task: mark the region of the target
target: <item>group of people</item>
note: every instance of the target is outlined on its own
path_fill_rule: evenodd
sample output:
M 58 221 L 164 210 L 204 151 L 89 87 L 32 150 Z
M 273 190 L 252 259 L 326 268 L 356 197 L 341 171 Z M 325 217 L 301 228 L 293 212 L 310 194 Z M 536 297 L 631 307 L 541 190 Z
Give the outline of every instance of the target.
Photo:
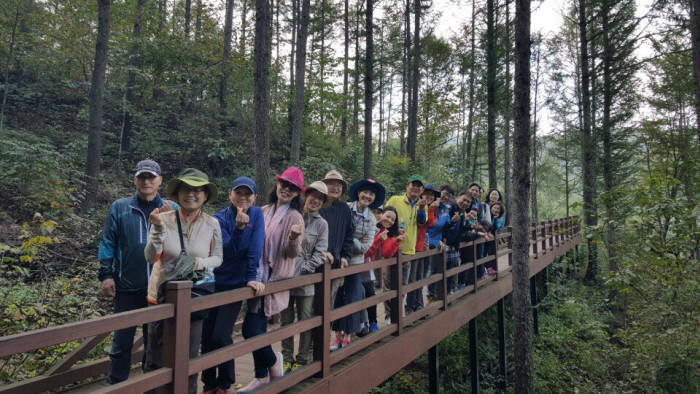
M 504 227 L 506 213 L 499 190 L 490 190 L 482 202 L 482 187 L 475 182 L 457 196 L 450 185 L 434 186 L 415 174 L 406 181 L 405 192 L 387 199 L 385 187 L 374 179 L 364 179 L 350 185 L 340 172 L 331 170 L 321 179 L 305 186 L 303 171 L 292 166 L 276 177 L 276 183 L 263 207 L 256 206 L 257 193 L 255 181 L 245 176 L 235 178 L 228 193 L 230 205 L 211 216 L 202 211 L 203 205 L 216 199 L 217 188 L 202 171 L 188 167 L 166 185 L 168 201 L 158 195 L 162 180 L 160 166 L 150 159 L 138 162 L 134 177 L 136 195 L 114 201 L 108 213 L 99 247 L 101 292 L 114 298 L 114 312 L 122 312 L 165 301 L 164 285 L 171 280 L 193 280 L 192 297 L 250 286 L 256 297 L 247 300 L 242 332 L 246 339 L 266 332 L 269 319 L 279 313 L 282 326 L 314 317 L 314 285 L 271 294 L 264 293 L 267 283 L 316 272 L 326 263 L 337 269 L 366 263 L 378 258 L 391 258 L 400 253 L 406 255 L 437 248 L 447 250 L 447 268 L 473 261 L 474 249 L 458 247 L 460 243 L 482 237 L 491 241 Z M 298 351 L 295 357 L 293 337 L 283 340 L 281 353 L 267 346 L 253 352 L 255 378 L 244 387 L 236 385 L 235 361 L 231 360 L 202 372 L 205 393 L 228 393 L 234 384 L 240 393 L 250 392 L 312 360 L 313 341 L 310 332 L 300 333 Z M 190 330 L 190 358 L 231 344 L 234 325 L 242 308 L 242 302 L 235 302 L 192 315 Z M 376 287 L 389 288 L 388 274 L 379 278 L 371 270 L 332 280 L 330 304 L 335 309 L 375 295 Z M 331 351 L 347 346 L 354 337 L 379 331 L 375 306 L 332 321 L 334 336 Z M 110 356 L 111 366 L 108 383 L 115 384 L 128 379 L 135 326 L 115 332 Z M 144 371 L 162 367 L 162 325 L 157 322 L 144 326 L 145 350 L 143 363 Z M 428 258 L 403 262 L 402 273 L 404 284 L 431 276 L 438 259 Z M 420 288 L 408 293 L 403 303 L 404 313 L 409 314 L 424 307 L 424 289 Z M 449 291 L 457 291 L 469 284 L 473 274 L 466 271 L 449 279 Z M 477 244 L 476 258 L 495 253 L 495 242 Z M 477 275 L 495 274 L 497 268 L 494 263 L 485 269 L 479 265 Z M 189 377 L 189 393 L 197 392 L 197 374 Z M 435 284 L 427 287 L 427 302 L 437 297 Z M 387 301 L 384 312 L 390 324 L 391 306 Z

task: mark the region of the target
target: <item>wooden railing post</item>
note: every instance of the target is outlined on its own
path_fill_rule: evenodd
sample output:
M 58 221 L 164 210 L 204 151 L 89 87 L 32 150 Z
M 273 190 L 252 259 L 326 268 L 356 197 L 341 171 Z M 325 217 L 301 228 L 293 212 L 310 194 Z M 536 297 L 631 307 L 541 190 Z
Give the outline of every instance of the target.
M 391 309 L 391 322 L 397 324 L 397 329 L 394 335 L 401 335 L 403 327 L 403 277 L 402 270 L 403 254 L 399 252 L 396 258 L 397 262 L 390 268 L 390 276 L 391 290 L 397 290 L 397 296 L 390 301 Z
M 313 342 L 314 360 L 320 360 L 322 366 L 320 376 L 324 378 L 330 375 L 330 329 L 331 323 L 330 318 L 331 286 L 331 278 L 330 280 L 331 267 L 331 263 L 325 263 L 322 268 L 322 281 L 315 284 L 315 290 L 314 305 L 315 313 L 320 313 L 322 317 L 322 324 L 313 330 Z
M 556 223 L 557 244 L 557 247 L 561 246 L 562 242 L 562 229 L 563 219 L 556 219 L 555 223 Z
M 179 394 L 188 392 L 189 347 L 190 331 L 190 310 L 192 281 L 172 281 L 166 283 L 165 290 L 165 302 L 174 304 L 175 308 L 175 316 L 171 319 L 163 320 L 163 347 L 162 351 L 163 359 L 163 366 L 171 368 L 173 373 L 172 382 L 167 388 L 168 392 Z
M 549 250 L 553 250 L 554 248 L 554 236 L 555 236 L 553 223 L 552 220 L 548 220 L 545 226 L 545 227 L 549 227 L 548 231 L 546 233 L 546 237 L 549 241 Z
M 442 251 L 442 258 L 440 264 L 435 265 L 437 273 L 441 274 L 441 279 L 438 283 L 437 289 L 437 293 L 439 298 L 443 303 L 442 310 L 446 310 L 448 305 L 448 294 L 447 277 L 446 273 L 447 269 L 447 250 L 445 247 Z
M 531 231 L 532 235 L 533 246 L 533 250 L 534 258 L 538 258 L 538 251 L 537 232 L 538 226 L 535 222 Z
M 473 284 L 473 288 L 472 292 L 475 293 L 477 290 L 478 275 L 477 274 L 478 268 L 477 264 L 478 256 L 477 251 L 478 245 L 475 244 L 475 241 L 470 241 L 472 242 L 473 262 L 472 276 Z
M 509 267 L 512 267 L 512 252 L 513 244 L 512 231 L 512 227 L 510 226 L 509 225 L 508 230 L 509 235 L 508 237 L 507 246 L 509 250 L 508 255 L 508 263 Z
M 541 234 L 542 238 L 541 243 L 541 250 L 542 254 L 546 254 L 548 250 L 547 245 L 547 243 L 546 222 L 543 221 L 539 223 L 542 227 Z

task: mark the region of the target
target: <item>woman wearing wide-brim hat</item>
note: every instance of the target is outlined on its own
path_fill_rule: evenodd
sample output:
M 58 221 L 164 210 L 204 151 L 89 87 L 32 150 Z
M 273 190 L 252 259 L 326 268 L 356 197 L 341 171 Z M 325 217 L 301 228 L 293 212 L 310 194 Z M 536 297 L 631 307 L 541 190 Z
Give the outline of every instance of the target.
M 147 261 L 153 265 L 148 284 L 148 302 L 158 303 L 158 289 L 163 282 L 184 277 L 199 278 L 203 277 L 205 272 L 210 272 L 221 264 L 223 256 L 221 231 L 218 221 L 201 210 L 202 206 L 216 198 L 217 188 L 202 171 L 192 168 L 186 168 L 175 178 L 168 182 L 167 192 L 171 199 L 179 204 L 179 209 L 174 211 L 169 204 L 153 211 L 149 217 L 151 225 L 144 253 Z M 160 363 L 162 348 L 162 325 L 156 325 L 148 330 L 146 369 L 151 370 L 161 367 Z M 191 321 L 190 330 L 190 357 L 196 357 L 199 352 L 202 329 L 202 319 Z M 197 384 L 197 373 L 189 377 L 188 391 L 196 394 Z M 182 235 L 182 246 L 178 228 L 178 218 Z M 186 256 L 180 256 L 183 248 L 186 252 Z
M 379 206 L 384 202 L 385 194 L 384 186 L 372 179 L 364 179 L 353 184 L 349 189 L 349 201 L 348 205 L 354 225 L 353 244 L 349 265 L 358 265 L 364 263 L 364 255 L 371 245 L 376 231 L 376 220 L 371 210 Z M 346 276 L 343 285 L 338 291 L 335 304 L 336 308 L 362 300 L 365 296 L 365 290 L 363 282 L 371 280 L 369 272 L 365 272 Z M 336 332 L 336 339 L 332 346 L 333 350 L 346 345 L 350 342 L 352 335 L 361 331 L 364 312 L 361 310 L 333 322 L 333 328 Z

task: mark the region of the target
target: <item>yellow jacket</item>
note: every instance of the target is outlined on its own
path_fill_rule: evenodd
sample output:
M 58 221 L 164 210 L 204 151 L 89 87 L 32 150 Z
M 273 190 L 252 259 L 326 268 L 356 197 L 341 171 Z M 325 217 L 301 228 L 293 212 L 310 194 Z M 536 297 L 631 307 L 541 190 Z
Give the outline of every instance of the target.
M 395 208 L 398 214 L 399 228 L 403 222 L 406 232 L 406 239 L 402 244 L 401 249 L 401 253 L 408 255 L 415 255 L 417 235 L 417 226 L 425 223 L 427 219 L 427 206 L 420 210 L 418 208 L 418 200 L 411 202 L 406 194 L 400 195 L 392 196 L 384 206 L 391 206 Z

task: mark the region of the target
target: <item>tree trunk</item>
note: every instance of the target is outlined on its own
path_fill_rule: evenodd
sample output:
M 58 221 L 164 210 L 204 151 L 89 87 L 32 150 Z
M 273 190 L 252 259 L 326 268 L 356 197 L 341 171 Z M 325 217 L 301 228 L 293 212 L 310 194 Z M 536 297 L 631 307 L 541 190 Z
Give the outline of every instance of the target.
M 512 45 L 510 39 L 511 35 L 510 30 L 511 25 L 510 16 L 510 0 L 506 0 L 506 89 L 506 95 L 507 101 L 506 105 L 505 118 L 504 149 L 504 195 L 506 212 L 505 221 L 506 226 L 510 224 L 511 214 L 511 185 L 512 183 L 511 174 L 510 142 L 512 110 L 511 79 L 510 69 L 511 63 L 511 57 Z
M 563 134 L 564 142 L 564 153 L 565 175 L 565 193 L 566 213 L 566 217 L 569 217 L 570 213 L 569 210 L 570 202 L 569 204 L 570 198 L 569 169 L 570 168 L 569 153 L 569 144 L 568 140 L 569 126 L 565 122 L 564 136 Z
M 473 125 L 475 105 L 474 95 L 475 83 L 475 31 L 476 11 L 475 0 L 472 0 L 471 36 L 470 38 L 471 44 L 470 54 L 471 58 L 469 81 L 469 108 L 467 130 L 467 144 L 466 153 L 465 168 L 468 168 L 468 160 L 473 160 L 472 155 L 475 155 L 476 148 L 472 153 L 473 135 L 474 130 Z M 471 175 L 470 179 L 473 180 L 475 172 L 475 163 L 472 167 Z
M 358 8 L 355 17 L 355 55 L 353 75 L 353 128 L 352 126 L 353 135 L 356 136 L 359 134 L 359 95 L 360 89 L 359 85 L 360 73 L 360 39 L 359 41 L 360 33 L 360 5 L 361 1 L 358 1 Z
M 321 104 L 319 107 L 319 113 L 320 123 L 322 130 L 326 130 L 325 123 L 325 105 L 323 105 L 324 99 L 324 86 L 325 64 L 326 61 L 325 56 L 325 39 L 326 33 L 325 10 L 325 0 L 321 0 L 321 21 L 320 28 L 321 26 L 320 34 L 321 44 L 320 51 L 319 66 L 320 70 L 319 77 L 320 81 L 319 86 L 321 100 Z
M 294 119 L 290 153 L 290 163 L 294 165 L 298 165 L 300 158 L 300 150 L 301 138 L 304 110 L 305 74 L 308 30 L 309 24 L 310 0 L 302 0 L 301 18 L 297 35 L 295 85 L 296 90 L 295 97 Z
M 296 37 L 298 29 L 299 11 L 299 0 L 292 0 L 292 13 L 291 38 L 289 68 L 289 89 L 288 112 L 288 138 L 291 142 L 294 126 L 294 117 L 295 95 L 295 81 L 294 70 L 296 63 Z
M 276 0 L 275 13 L 275 22 L 274 26 L 275 34 L 275 63 L 280 64 L 276 69 L 280 76 L 282 75 L 282 64 L 281 66 L 282 59 L 280 56 L 280 24 L 279 17 L 282 6 L 282 0 Z M 278 107 L 280 99 L 280 93 L 279 85 L 282 78 L 274 78 L 273 97 L 271 101 L 272 113 L 275 117 L 275 121 L 277 121 L 278 115 Z
M 199 35 L 201 34 L 202 22 L 201 18 L 202 10 L 202 0 L 197 0 L 196 3 L 196 8 L 195 29 L 195 36 L 194 34 L 195 41 L 199 41 Z
M 413 54 L 413 58 L 410 63 L 411 67 L 411 74 L 410 92 L 411 96 L 409 104 L 408 123 L 408 143 L 407 145 L 409 157 L 412 163 L 415 163 L 416 157 L 417 131 L 417 125 L 418 97 L 420 73 L 420 19 L 421 11 L 420 0 L 414 0 L 414 31 Z
M 404 14 L 404 43 L 403 50 L 402 73 L 402 98 L 401 121 L 401 141 L 400 152 L 401 156 L 406 155 L 408 142 L 406 141 L 407 127 L 407 113 L 410 106 L 410 77 L 409 79 L 410 68 L 410 0 L 406 0 L 406 6 Z
M 472 167 L 471 176 L 470 178 L 472 182 L 476 182 L 479 180 L 476 178 L 477 170 L 478 148 L 478 141 L 479 143 L 478 134 L 478 130 L 475 130 L 473 138 L 473 145 L 474 145 L 472 154 L 471 158 L 472 162 Z
M 603 174 L 606 197 L 605 199 L 607 236 L 606 248 L 608 253 L 608 259 L 610 271 L 617 272 L 617 260 L 615 244 L 615 227 L 614 222 L 615 218 L 614 205 L 614 200 L 611 196 L 615 182 L 612 165 L 611 126 L 611 113 L 613 89 L 612 86 L 611 67 L 613 66 L 613 50 L 609 35 L 609 15 L 611 6 L 609 0 L 602 0 L 602 6 L 603 52 L 603 121 L 602 128 L 603 150 Z
M 99 184 L 102 138 L 102 126 L 104 87 L 110 29 L 110 14 L 111 0 L 98 0 L 98 18 L 97 35 L 95 51 L 95 58 L 89 95 L 89 132 L 86 168 L 87 181 L 86 196 L 83 205 L 84 210 L 92 209 L 95 205 Z
M 691 24 L 692 41 L 693 63 L 694 83 L 696 122 L 696 131 L 698 139 L 700 139 L 700 0 L 690 0 L 691 8 Z
M 377 146 L 377 153 L 379 157 L 382 152 L 382 141 L 384 134 L 384 71 L 383 64 L 384 66 L 383 51 L 383 22 L 380 26 L 380 32 L 379 41 L 380 43 L 378 53 L 379 51 L 379 57 L 378 61 L 379 65 L 379 136 Z
M 527 206 L 530 183 L 529 171 L 530 121 L 530 4 L 530 0 L 517 0 L 516 4 L 514 93 L 515 97 L 514 158 L 513 178 L 514 194 L 513 202 L 514 208 L 513 215 L 513 307 L 515 331 L 514 346 L 515 392 L 521 394 L 534 393 L 533 375 L 529 266 L 529 235 L 530 223 Z
M 125 107 L 124 111 L 119 156 L 123 152 L 128 152 L 130 148 L 131 131 L 133 126 L 133 117 L 132 112 L 136 106 L 135 94 L 134 92 L 136 81 L 136 74 L 135 69 L 140 68 L 140 48 L 141 22 L 143 10 L 146 0 L 137 0 L 134 21 L 132 37 L 132 43 L 129 58 L 129 70 L 126 83 L 125 92 Z
M 185 39 L 189 41 L 190 33 L 191 11 L 191 0 L 185 0 L 185 14 L 184 29 Z
M 365 90 L 364 95 L 364 103 L 365 107 L 364 118 L 364 158 L 363 173 L 365 179 L 371 177 L 372 163 L 372 129 L 373 89 L 373 53 L 374 49 L 373 36 L 373 0 L 367 0 L 366 5 L 366 38 L 365 70 L 364 86 Z
M 346 146 L 347 144 L 348 109 L 348 98 L 349 62 L 349 48 L 350 44 L 349 33 L 350 26 L 349 25 L 349 0 L 344 0 L 344 46 L 343 69 L 343 105 L 341 121 L 341 130 L 340 137 L 342 146 Z
M 532 139 L 531 190 L 531 200 L 530 204 L 531 208 L 531 221 L 539 224 L 537 194 L 537 151 L 538 111 L 538 97 L 539 89 L 540 67 L 541 43 L 541 35 L 538 34 L 535 58 L 536 65 L 534 87 L 533 119 L 532 126 Z
M 222 72 L 219 84 L 219 103 L 220 111 L 224 114 L 226 113 L 227 103 L 226 99 L 227 93 L 227 84 L 230 73 L 230 57 L 232 37 L 232 24 L 234 0 L 226 0 L 225 22 L 224 29 L 223 56 L 222 54 Z
M 3 93 L 2 102 L 0 105 L 0 134 L 3 130 L 5 118 L 4 116 L 7 102 L 9 83 L 10 68 L 12 64 L 14 49 L 16 44 L 17 30 L 20 24 L 21 6 L 19 1 L 16 6 L 11 35 L 10 39 L 8 56 L 5 63 L 3 79 Z
M 245 56 L 245 51 L 247 23 L 248 1 L 250 0 L 242 0 L 241 23 L 241 32 L 239 44 L 239 49 L 241 56 Z M 256 4 L 256 11 L 257 9 L 257 2 Z
M 589 89 L 590 85 L 590 70 L 588 64 L 588 44 L 585 0 L 579 0 L 579 25 L 581 60 L 581 91 L 583 111 L 582 165 L 583 169 L 583 202 L 584 224 L 590 229 L 595 223 L 595 207 L 594 203 L 595 177 L 595 159 L 593 137 L 591 127 L 591 98 Z M 588 237 L 587 242 L 589 257 L 588 267 L 586 272 L 585 279 L 590 281 L 595 279 L 597 272 L 597 250 L 592 238 Z
M 489 188 L 497 188 L 496 165 L 496 149 L 495 126 L 496 111 L 495 104 L 496 66 L 495 40 L 494 17 L 494 0 L 487 0 L 487 46 L 486 50 L 487 60 L 487 139 Z
M 269 0 L 256 0 L 254 56 L 254 101 L 255 159 L 255 174 L 258 193 L 263 196 L 267 195 L 270 160 L 269 109 L 269 99 L 270 41 L 271 13 Z

